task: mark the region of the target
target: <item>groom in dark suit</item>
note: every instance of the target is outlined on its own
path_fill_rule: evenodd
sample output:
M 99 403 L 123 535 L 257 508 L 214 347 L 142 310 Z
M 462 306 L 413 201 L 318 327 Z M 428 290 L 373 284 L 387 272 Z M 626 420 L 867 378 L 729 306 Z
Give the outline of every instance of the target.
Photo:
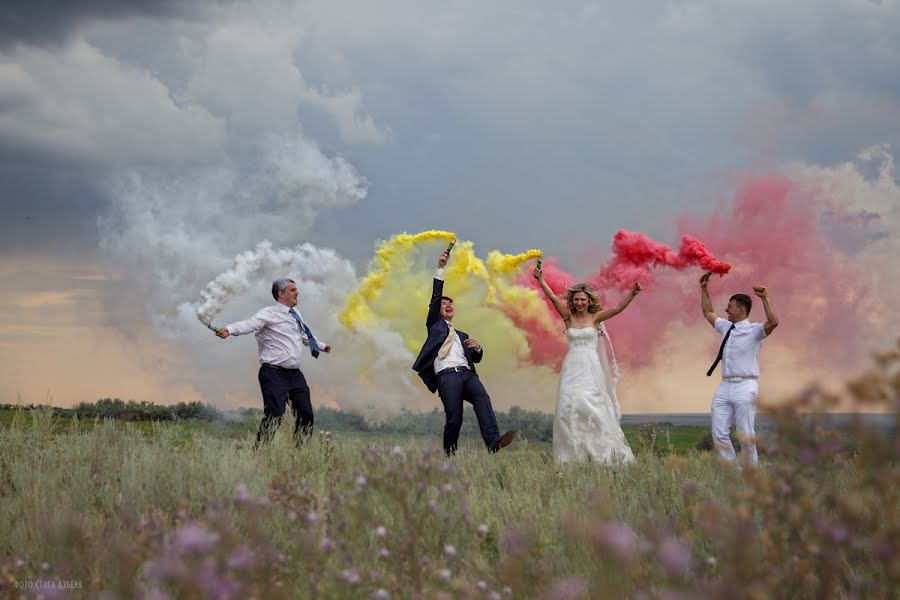
M 443 287 L 444 269 L 449 259 L 449 252 L 445 251 L 441 256 L 433 283 L 433 290 L 426 322 L 428 336 L 413 366 L 432 393 L 438 391 L 445 410 L 446 420 L 443 437 L 444 450 L 449 456 L 456 452 L 463 416 L 463 399 L 473 405 L 483 439 L 489 451 L 493 453 L 509 445 L 515 437 L 515 431 L 507 431 L 501 437 L 489 396 L 477 375 L 474 364 L 480 362 L 483 356 L 483 349 L 477 341 L 452 326 L 452 320 L 455 312 L 452 299 L 442 295 Z

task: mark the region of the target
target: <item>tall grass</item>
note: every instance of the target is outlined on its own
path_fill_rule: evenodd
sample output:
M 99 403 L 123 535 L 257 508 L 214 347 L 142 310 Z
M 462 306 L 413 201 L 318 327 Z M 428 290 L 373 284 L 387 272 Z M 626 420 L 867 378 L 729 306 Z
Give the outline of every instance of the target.
M 65 594 L 108 597 L 285 598 L 457 598 L 555 598 L 684 597 L 772 598 L 891 597 L 900 589 L 900 477 L 897 436 L 860 428 L 841 437 L 822 430 L 796 413 L 798 408 L 821 410 L 833 399 L 813 389 L 778 415 L 779 427 L 761 467 L 741 470 L 718 464 L 711 454 L 666 455 L 646 449 L 631 466 L 556 465 L 546 444 L 517 443 L 492 456 L 475 440 L 466 441 L 452 461 L 442 456 L 435 438 L 317 434 L 297 450 L 286 422 L 271 444 L 254 453 L 251 435 L 235 440 L 179 424 L 156 424 L 148 433 L 132 425 L 103 422 L 88 428 L 76 419 L 60 434 L 49 411 L 35 411 L 28 420 L 18 416 L 0 435 L 0 545 L 6 558 L 0 566 L 0 589 L 11 595 L 52 597 L 60 592 L 45 583 L 80 581 L 80 587 Z M 900 392 L 896 352 L 848 388 L 859 400 L 897 403 Z M 44 582 L 45 588 L 23 588 L 23 582 Z

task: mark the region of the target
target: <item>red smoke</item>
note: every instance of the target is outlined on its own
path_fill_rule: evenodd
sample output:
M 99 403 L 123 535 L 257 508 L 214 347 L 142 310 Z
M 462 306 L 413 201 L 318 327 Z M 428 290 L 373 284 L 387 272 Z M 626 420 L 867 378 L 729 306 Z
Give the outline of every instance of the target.
M 716 214 L 707 217 L 685 216 L 678 220 L 681 245 L 677 252 L 639 232 L 618 231 L 612 242 L 612 256 L 587 281 L 596 287 L 608 308 L 618 303 L 635 281 L 640 281 L 644 290 L 624 312 L 606 322 L 620 362 L 634 366 L 648 363 L 654 358 L 668 327 L 677 320 L 690 326 L 690 335 L 708 336 L 713 356 L 716 337 L 701 315 L 698 279 L 706 270 L 729 276 L 712 281 L 709 287 L 715 309 L 722 317 L 728 298 L 735 293 L 746 293 L 755 300 L 750 321 L 761 322 L 766 318 L 760 301 L 753 295 L 752 285 L 765 284 L 782 322 L 776 334 L 780 344 L 789 345 L 814 359 L 824 357 L 848 359 L 858 345 L 847 342 L 859 336 L 866 325 L 865 296 L 853 284 L 854 275 L 829 239 L 837 235 L 863 237 L 857 230 L 868 222 L 864 219 L 823 220 L 814 199 L 798 190 L 791 180 L 781 176 L 748 178 Z M 526 332 L 534 363 L 557 364 L 565 351 L 564 326 L 549 301 L 546 307 L 560 328 L 548 332 L 535 321 L 526 322 L 509 315 Z M 558 295 L 574 280 L 548 257 L 543 263 L 544 279 Z M 540 290 L 530 271 L 521 274 L 516 283 Z M 715 257 L 709 248 L 735 264 L 735 269 Z

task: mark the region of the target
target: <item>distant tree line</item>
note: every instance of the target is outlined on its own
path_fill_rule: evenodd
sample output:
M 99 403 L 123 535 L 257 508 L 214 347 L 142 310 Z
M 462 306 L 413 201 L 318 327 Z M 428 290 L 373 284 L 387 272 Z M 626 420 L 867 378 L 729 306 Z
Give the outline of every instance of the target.
M 261 417 L 262 411 L 257 408 L 245 408 L 228 411 L 223 411 L 209 404 L 194 402 L 169 405 L 105 398 L 92 403 L 83 402 L 72 408 L 51 407 L 56 416 L 84 419 L 113 419 L 127 421 L 164 421 L 197 420 L 206 422 L 239 420 Z M 438 410 L 423 413 L 404 410 L 393 416 L 376 422 L 368 421 L 361 415 L 326 407 L 316 408 L 315 419 L 316 429 L 320 431 L 345 432 L 372 432 L 392 434 L 433 435 L 444 428 L 444 413 Z M 497 418 L 503 429 L 514 429 L 524 438 L 549 442 L 552 438 L 552 414 L 512 407 L 509 411 L 497 413 Z M 461 435 L 480 436 L 476 418 L 471 408 L 467 406 Z M 38 405 L 0 405 L 4 409 L 38 409 Z

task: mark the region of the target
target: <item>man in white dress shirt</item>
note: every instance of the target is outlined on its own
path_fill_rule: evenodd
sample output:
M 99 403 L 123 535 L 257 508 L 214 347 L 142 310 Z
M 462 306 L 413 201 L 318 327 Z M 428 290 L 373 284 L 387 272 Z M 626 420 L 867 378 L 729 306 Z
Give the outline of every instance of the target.
M 272 294 L 277 303 L 263 308 L 249 319 L 230 324 L 220 329 L 217 336 L 223 339 L 228 337 L 254 333 L 257 340 L 261 365 L 258 376 L 264 404 L 264 414 L 257 437 L 256 447 L 271 439 L 280 423 L 289 399 L 296 422 L 294 435 L 297 443 L 301 443 L 303 436 L 311 434 L 314 420 L 309 388 L 304 375 L 300 369 L 300 357 L 303 347 L 307 346 L 315 359 L 322 352 L 331 353 L 331 346 L 316 338 L 295 308 L 298 300 L 298 290 L 294 280 L 284 278 L 273 281 Z
M 729 435 L 731 424 L 735 423 L 745 462 L 753 465 L 757 464 L 758 458 L 755 440 L 755 418 L 758 396 L 759 354 L 763 340 L 776 328 L 779 322 L 776 314 L 769 301 L 767 289 L 762 285 L 753 286 L 754 293 L 762 300 L 767 319 L 765 323 L 750 323 L 748 318 L 752 305 L 752 299 L 744 294 L 736 294 L 731 297 L 725 310 L 728 319 L 719 318 L 713 308 L 707 288 L 710 274 L 706 273 L 700 278 L 701 296 L 701 308 L 705 318 L 723 336 L 717 357 L 708 371 L 706 376 L 711 376 L 718 363 L 722 361 L 722 381 L 715 392 L 711 409 L 711 433 L 719 458 L 729 462 L 735 459 L 735 451 Z

